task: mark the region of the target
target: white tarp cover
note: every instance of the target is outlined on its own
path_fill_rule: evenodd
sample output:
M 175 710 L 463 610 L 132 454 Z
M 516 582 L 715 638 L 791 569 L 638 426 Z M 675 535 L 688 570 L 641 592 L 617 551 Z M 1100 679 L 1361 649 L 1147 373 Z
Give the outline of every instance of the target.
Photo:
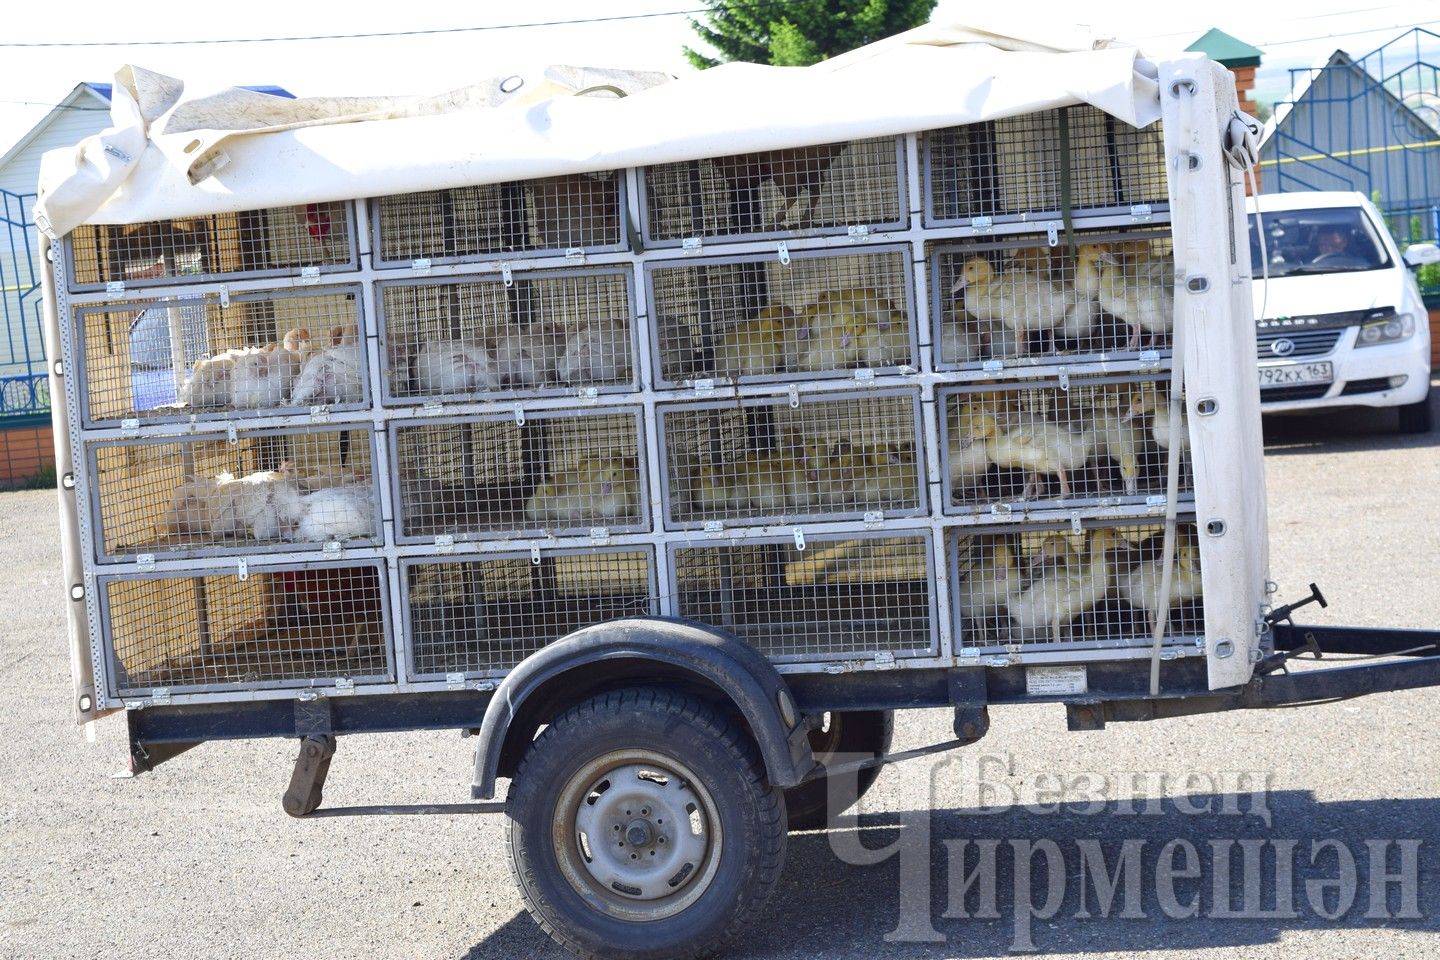
M 182 101 L 182 82 L 128 65 L 117 73 L 112 102 L 112 127 L 70 149 L 44 155 L 35 211 L 38 226 L 55 238 L 83 223 L 126 223 L 491 183 L 905 133 L 1087 102 L 1133 126 L 1146 126 L 1160 117 L 1156 68 L 1133 47 L 1073 36 L 1016 38 L 966 27 L 930 24 L 807 68 L 730 64 L 673 80 L 658 74 L 559 67 L 495 80 L 435 97 L 284 99 L 236 89 L 205 99 Z

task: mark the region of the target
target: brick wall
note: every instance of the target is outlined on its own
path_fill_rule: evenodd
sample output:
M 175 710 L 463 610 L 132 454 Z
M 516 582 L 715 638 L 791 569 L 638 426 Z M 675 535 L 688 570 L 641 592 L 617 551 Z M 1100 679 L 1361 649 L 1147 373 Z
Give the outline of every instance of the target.
M 49 423 L 32 424 L 0 430 L 0 489 L 21 485 L 31 480 L 44 469 L 53 466 L 55 460 L 52 428 Z

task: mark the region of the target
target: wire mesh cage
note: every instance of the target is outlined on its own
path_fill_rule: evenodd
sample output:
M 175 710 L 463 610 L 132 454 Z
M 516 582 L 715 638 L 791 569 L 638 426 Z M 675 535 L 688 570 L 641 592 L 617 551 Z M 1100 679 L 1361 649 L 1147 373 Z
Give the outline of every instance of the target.
M 887 137 L 773 150 L 645 167 L 642 172 L 645 244 L 656 247 L 677 246 L 690 237 L 704 239 L 842 234 L 851 228 L 896 229 L 903 226 L 902 179 L 904 144 L 901 138 Z
M 413 678 L 459 673 L 488 675 L 510 669 L 531 654 L 581 628 L 615 619 L 659 613 L 652 557 L 649 548 L 548 551 L 535 555 L 505 555 L 453 562 L 412 561 L 402 567 Z
M 592 535 L 597 527 L 614 533 L 647 529 L 650 503 L 638 412 L 585 411 L 477 416 L 468 419 L 394 425 L 392 429 L 392 461 L 399 515 L 397 540 L 424 543 L 440 537 L 509 537 L 542 533 Z
M 847 375 L 857 368 L 888 369 L 914 365 L 916 353 L 908 256 L 903 248 L 876 248 L 863 253 L 832 254 L 791 252 L 783 259 L 774 254 L 724 258 L 675 264 L 655 264 L 648 266 L 649 305 L 660 381 L 673 385 L 717 377 L 756 381 Z
M 255 293 L 153 299 L 74 308 L 74 326 L 87 425 L 134 419 L 152 422 L 279 414 L 323 405 L 338 409 L 363 406 L 367 400 L 366 360 L 358 291 L 352 288 L 298 292 L 271 291 Z
M 940 391 L 944 508 L 947 513 L 1010 512 L 1046 508 L 1147 502 L 1166 494 L 1171 441 L 1168 374 L 1075 378 L 1038 382 L 968 386 Z M 1181 440 L 1174 452 L 1180 459 L 1180 496 L 1193 493 L 1193 473 L 1189 467 L 1188 434 L 1182 418 Z
M 467 279 L 462 282 L 401 282 L 382 284 L 380 298 L 384 336 L 387 399 L 418 401 L 477 394 L 552 393 L 581 388 L 622 391 L 633 388 L 635 377 L 633 359 L 631 272 L 620 268 L 517 273 L 510 284 L 499 279 Z
M 110 650 L 114 653 L 111 671 L 116 695 L 147 694 L 155 688 L 170 688 L 173 692 L 316 685 L 324 681 L 386 682 L 394 679 L 387 638 L 387 589 L 381 564 L 251 568 L 245 577 L 233 570 L 196 570 L 193 574 L 107 577 L 99 581 Z
M 672 571 L 678 616 L 730 630 L 773 659 L 799 662 L 857 658 L 884 653 L 909 657 L 933 656 L 939 648 L 933 631 L 932 560 L 928 533 L 811 537 L 802 551 L 792 539 L 699 546 L 674 546 Z
M 1080 232 L 1073 250 L 1062 242 L 1050 247 L 1045 237 L 1014 237 L 999 241 L 944 243 L 931 250 L 931 316 L 936 365 L 940 370 L 1047 364 L 1138 355 L 1142 351 L 1169 352 L 1174 319 L 1175 274 L 1171 240 L 1164 230 Z
M 801 517 L 838 519 L 880 513 L 887 517 L 914 515 L 925 511 L 924 458 L 919 442 L 919 393 L 908 391 L 866 393 L 860 397 L 753 398 L 740 401 L 660 406 L 660 437 L 665 463 L 667 525 L 681 529 L 719 521 L 738 524 L 787 521 Z
M 929 131 L 922 136 L 926 225 L 971 225 L 976 218 L 988 218 L 991 222 L 1059 220 L 1068 205 L 1073 214 L 1130 213 L 1135 207 L 1149 207 L 1149 214 L 1169 208 L 1163 134 L 1159 122 L 1139 130 L 1093 107 L 1084 105 Z
M 1021 530 L 951 531 L 948 539 L 958 644 L 963 656 L 991 649 L 1034 651 L 1091 647 L 1117 648 L 1150 645 L 1157 620 L 1165 620 L 1166 643 L 1191 645 L 1204 636 L 1203 599 L 1198 532 L 1193 521 L 1181 521 L 1174 538 L 1168 596 L 1164 593 L 1165 523 L 1157 521 L 1103 525 L 1037 524 Z
M 351 430 L 246 432 L 231 443 L 224 434 L 171 440 L 105 441 L 90 445 L 91 471 L 98 521 L 97 552 L 101 561 L 149 554 L 157 558 L 312 549 L 335 541 L 351 547 L 377 544 L 380 518 L 374 476 L 371 432 L 364 429 Z
M 574 251 L 599 252 L 622 249 L 626 246 L 624 172 L 613 170 L 516 182 L 473 186 L 384 197 L 375 201 L 375 247 L 378 266 L 408 266 L 422 260 L 432 263 L 463 262 L 523 253 L 529 256 L 562 255 Z
M 72 291 L 80 292 L 122 283 L 125 288 L 293 274 L 312 269 L 319 273 L 355 269 L 356 261 L 352 207 L 347 202 L 330 202 L 125 225 L 83 224 L 65 238 Z

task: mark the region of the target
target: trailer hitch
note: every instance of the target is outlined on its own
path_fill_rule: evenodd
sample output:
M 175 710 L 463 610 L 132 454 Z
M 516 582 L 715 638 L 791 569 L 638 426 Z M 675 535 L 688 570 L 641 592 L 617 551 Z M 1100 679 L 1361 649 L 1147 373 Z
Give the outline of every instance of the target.
M 1300 645 L 1274 653 L 1262 659 L 1256 664 L 1254 672 L 1255 676 L 1264 676 L 1280 670 L 1288 670 L 1286 665 L 1289 660 L 1301 658 L 1323 659 L 1323 653 L 1313 633 L 1307 630 Z M 1265 615 L 1264 622 L 1272 629 L 1283 624 L 1294 629 L 1293 615 L 1295 611 L 1313 603 L 1318 603 L 1321 608 L 1328 608 L 1328 603 L 1316 584 L 1311 582 L 1309 596 L 1277 608 Z
M 1272 627 L 1284 623 L 1293 623 L 1293 612 L 1312 603 L 1318 603 L 1321 608 L 1328 608 L 1328 603 L 1316 584 L 1313 582 L 1309 584 L 1310 594 L 1298 601 L 1278 607 L 1264 616 L 1264 621 Z

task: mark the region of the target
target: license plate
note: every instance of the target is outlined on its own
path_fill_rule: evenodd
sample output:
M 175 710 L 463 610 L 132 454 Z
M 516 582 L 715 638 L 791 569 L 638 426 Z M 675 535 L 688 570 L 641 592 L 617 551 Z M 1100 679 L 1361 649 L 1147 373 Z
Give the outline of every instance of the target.
M 1306 384 L 1329 383 L 1333 381 L 1333 365 L 1329 362 L 1313 362 L 1276 365 L 1267 365 L 1259 367 L 1259 383 L 1261 388 Z

